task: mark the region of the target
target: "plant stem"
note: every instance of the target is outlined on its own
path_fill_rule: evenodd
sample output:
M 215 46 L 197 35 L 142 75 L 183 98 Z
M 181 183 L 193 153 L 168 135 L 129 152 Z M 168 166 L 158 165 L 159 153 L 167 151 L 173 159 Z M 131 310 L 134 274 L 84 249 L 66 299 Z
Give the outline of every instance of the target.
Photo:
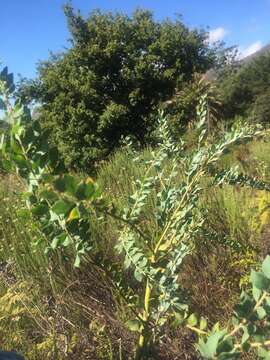
M 136 353 L 135 360 L 142 360 L 147 351 L 147 348 L 149 344 L 149 336 L 150 338 L 149 329 L 149 312 L 150 308 L 151 290 L 151 286 L 149 281 L 147 278 L 145 290 L 144 304 L 144 308 L 143 317 L 144 323 L 142 328 L 140 332 L 140 336 L 139 338 L 138 345 Z

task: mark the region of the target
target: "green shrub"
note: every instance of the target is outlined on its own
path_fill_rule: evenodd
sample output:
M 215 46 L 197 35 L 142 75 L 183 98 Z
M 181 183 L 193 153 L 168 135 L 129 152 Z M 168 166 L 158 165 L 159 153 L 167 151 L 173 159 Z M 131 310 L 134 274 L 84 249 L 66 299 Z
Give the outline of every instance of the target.
M 216 323 L 209 332 L 205 331 L 207 327 L 207 322 L 201 318 L 198 329 L 194 329 L 198 333 L 200 338 L 198 346 L 199 351 L 205 359 L 213 359 L 224 360 L 239 359 L 242 355 L 254 350 L 258 353 L 258 357 L 264 359 L 268 359 L 270 354 L 269 349 L 270 343 L 269 339 L 270 335 L 269 330 L 269 315 L 270 311 L 269 307 L 270 299 L 270 258 L 268 255 L 262 264 L 260 271 L 252 270 L 250 277 L 251 289 L 242 292 L 240 298 L 240 302 L 235 306 L 233 319 L 228 323 L 226 327 L 222 329 L 219 323 Z M 192 319 L 194 325 L 197 325 L 197 318 Z

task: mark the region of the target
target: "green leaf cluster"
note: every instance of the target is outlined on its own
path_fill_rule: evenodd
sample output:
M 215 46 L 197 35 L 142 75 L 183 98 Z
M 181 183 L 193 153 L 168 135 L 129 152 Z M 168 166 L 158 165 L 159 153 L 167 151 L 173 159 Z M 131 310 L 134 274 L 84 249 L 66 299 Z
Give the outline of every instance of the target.
M 250 277 L 251 289 L 241 293 L 240 302 L 235 306 L 234 313 L 234 317 L 231 322 L 225 329 L 221 330 L 215 326 L 209 333 L 205 332 L 199 339 L 198 348 L 202 356 L 208 359 L 239 359 L 243 353 L 246 353 L 252 350 L 257 352 L 259 358 L 268 359 L 270 358 L 270 292 L 270 256 L 267 256 L 262 264 L 261 271 L 252 270 Z
M 18 101 L 12 107 L 7 96 L 12 89 L 12 85 L 7 81 L 3 81 L 4 85 L 1 99 L 6 105 L 4 109 L 4 121 L 8 121 L 8 127 L 3 131 L 0 150 L 2 170 L 13 173 L 22 178 L 26 184 L 26 191 L 24 195 L 29 210 L 34 218 L 38 221 L 43 240 L 49 241 L 47 252 L 54 250 L 72 246 L 75 253 L 75 266 L 79 266 L 81 257 L 93 247 L 91 236 L 91 224 L 90 220 L 93 209 L 92 203 L 98 200 L 101 194 L 97 184 L 90 178 L 80 181 L 74 176 L 65 172 L 65 167 L 57 149 L 49 144 L 47 132 L 41 129 L 39 122 L 32 120 L 29 110 Z M 6 68 L 2 74 L 8 74 Z M 7 77 L 12 82 L 12 76 Z

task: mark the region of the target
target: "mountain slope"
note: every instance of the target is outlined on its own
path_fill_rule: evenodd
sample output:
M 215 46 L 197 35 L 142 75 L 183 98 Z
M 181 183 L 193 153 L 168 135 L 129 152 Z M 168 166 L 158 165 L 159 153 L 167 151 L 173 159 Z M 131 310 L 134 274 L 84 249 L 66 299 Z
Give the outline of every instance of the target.
M 242 59 L 243 63 L 246 63 L 256 58 L 269 52 L 270 52 L 270 43 L 269 43 L 258 51 Z

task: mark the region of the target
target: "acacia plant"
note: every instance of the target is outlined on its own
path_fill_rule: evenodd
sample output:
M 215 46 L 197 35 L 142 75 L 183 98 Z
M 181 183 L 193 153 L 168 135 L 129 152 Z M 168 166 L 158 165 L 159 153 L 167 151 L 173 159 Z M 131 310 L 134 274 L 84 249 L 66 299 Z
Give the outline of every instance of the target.
M 135 192 L 130 195 L 124 209 L 117 209 L 115 205 L 106 200 L 106 194 L 102 194 L 97 185 L 91 178 L 79 181 L 76 176 L 66 173 L 56 149 L 49 146 L 46 133 L 42 131 L 37 121 L 32 120 L 30 112 L 17 101 L 12 106 L 9 100 L 12 90 L 12 77 L 5 68 L 1 75 L 1 107 L 9 124 L 1 139 L 1 165 L 6 171 L 15 173 L 25 181 L 26 189 L 23 195 L 26 200 L 26 206 L 39 225 L 42 241 L 48 241 L 47 252 L 62 251 L 68 247 L 74 248 L 75 266 L 79 266 L 86 251 L 93 266 L 102 270 L 128 306 L 130 317 L 127 326 L 138 333 L 138 344 L 135 356 L 137 360 L 150 359 L 156 347 L 164 335 L 165 325 L 175 320 L 198 332 L 194 324 L 194 316 L 188 313 L 188 305 L 179 280 L 184 258 L 194 251 L 197 235 L 202 232 L 206 214 L 200 209 L 199 199 L 206 187 L 221 185 L 225 183 L 251 186 L 260 189 L 266 188 L 266 184 L 238 173 L 232 169 L 220 171 L 216 167 L 221 157 L 234 145 L 249 141 L 262 134 L 261 130 L 245 125 L 233 129 L 216 143 L 208 143 L 206 120 L 207 115 L 206 102 L 206 95 L 202 96 L 198 109 L 198 119 L 197 128 L 198 141 L 196 149 L 186 152 L 184 143 L 180 138 L 177 144 L 171 139 L 167 117 L 160 113 L 158 132 L 160 140 L 159 144 L 151 153 L 151 158 L 147 161 L 143 160 L 140 154 L 136 154 L 136 160 L 145 170 L 143 177 L 134 181 Z M 108 215 L 120 224 L 116 249 L 123 262 L 121 266 L 101 257 L 92 234 L 93 217 L 98 221 L 103 221 Z M 125 268 L 134 274 L 134 282 L 124 281 Z M 199 350 L 207 357 L 206 346 L 201 339 Z
M 224 360 L 239 359 L 242 354 L 250 351 L 257 352 L 259 358 L 266 359 L 270 359 L 270 281 L 270 256 L 268 255 L 262 264 L 261 271 L 252 270 L 250 277 L 251 289 L 242 292 L 239 303 L 235 306 L 234 315 L 225 328 L 221 328 L 217 322 L 210 331 L 204 331 L 208 323 L 200 321 L 200 327 L 196 329 L 195 326 L 198 320 L 193 317 L 193 328 L 199 335 L 198 350 L 205 359 L 213 359 Z

